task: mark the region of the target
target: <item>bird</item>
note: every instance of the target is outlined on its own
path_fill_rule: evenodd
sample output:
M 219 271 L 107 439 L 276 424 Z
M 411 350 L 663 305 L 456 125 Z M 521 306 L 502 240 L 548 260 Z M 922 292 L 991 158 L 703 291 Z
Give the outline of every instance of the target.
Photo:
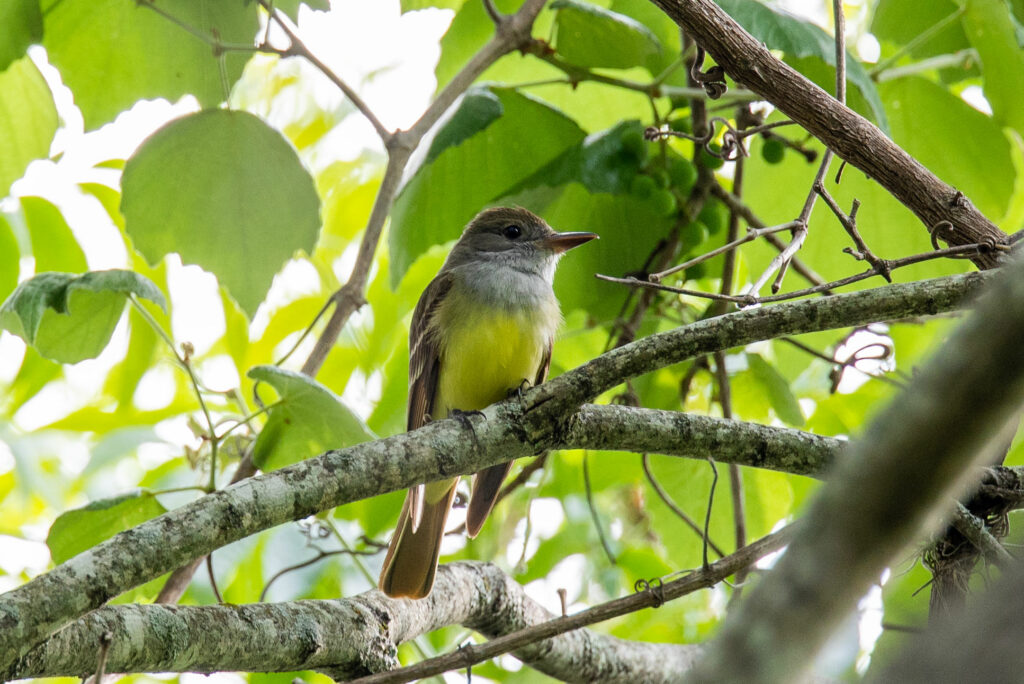
M 469 222 L 434 279 L 427 285 L 415 308 L 410 327 L 409 395 L 406 428 L 411 431 L 431 421 L 482 409 L 524 387 L 543 383 L 549 371 L 554 336 L 563 318 L 552 285 L 557 262 L 566 251 L 599 237 L 593 232 L 555 232 L 541 217 L 521 207 L 496 207 L 483 210 Z M 377 584 L 390 597 L 424 598 L 432 589 L 447 517 L 456 492 L 459 477 L 416 486 L 408 491 Z M 465 522 L 468 537 L 475 537 L 494 506 L 500 488 L 512 465 L 504 462 L 474 474 Z

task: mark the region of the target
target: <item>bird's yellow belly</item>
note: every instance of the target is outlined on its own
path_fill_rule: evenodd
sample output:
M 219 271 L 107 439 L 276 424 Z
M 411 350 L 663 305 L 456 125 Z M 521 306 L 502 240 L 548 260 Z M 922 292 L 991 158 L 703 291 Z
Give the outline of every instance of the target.
M 507 397 L 510 391 L 519 387 L 523 382 L 534 383 L 551 334 L 526 314 L 516 314 L 501 312 L 489 312 L 469 325 L 458 325 L 447 328 L 441 347 L 441 369 L 434 418 L 443 418 L 453 409 L 467 411 L 478 410 Z

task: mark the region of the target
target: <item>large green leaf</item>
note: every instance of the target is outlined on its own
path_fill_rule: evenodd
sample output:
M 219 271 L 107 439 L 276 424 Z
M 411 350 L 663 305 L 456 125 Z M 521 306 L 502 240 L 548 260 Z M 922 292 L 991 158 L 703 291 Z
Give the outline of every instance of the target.
M 922 34 L 946 19 L 957 10 L 957 4 L 952 0 L 879 0 L 871 24 L 871 32 L 881 41 L 888 41 L 900 46 L 908 44 Z M 953 53 L 970 46 L 959 21 L 951 21 L 927 40 L 917 43 L 910 51 L 910 55 L 919 59 L 941 54 Z
M 279 399 L 270 411 L 270 417 L 260 433 L 254 446 L 253 461 L 260 469 L 266 471 L 277 469 L 317 455 L 329 449 L 338 449 L 374 439 L 375 435 L 364 424 L 334 393 L 308 376 L 271 366 L 256 366 L 247 373 L 250 378 L 268 383 L 278 392 Z
M 140 252 L 153 264 L 172 251 L 180 254 L 184 262 L 197 264 L 214 273 L 250 317 L 264 298 L 275 273 L 298 251 L 312 252 L 319 228 L 319 201 L 313 181 L 293 149 L 281 135 L 252 114 L 237 111 L 211 110 L 174 120 L 149 137 L 124 167 L 122 206 L 127 232 Z
M 32 250 L 35 261 L 35 271 L 39 273 L 53 271 L 78 273 L 86 271 L 88 267 L 84 253 L 59 209 L 49 201 L 40 197 L 27 196 L 21 198 L 22 208 L 32 245 Z
M 7 195 L 12 183 L 21 177 L 32 160 L 48 156 L 50 144 L 59 124 L 56 108 L 51 92 L 38 69 L 28 57 L 21 57 L 0 74 L 0 197 Z
M 937 84 L 922 78 L 905 78 L 883 84 L 881 89 L 891 113 L 893 139 L 936 175 L 966 194 L 979 210 L 993 219 L 999 219 L 1005 211 L 1014 188 L 1015 171 L 1011 155 L 1011 148 L 998 123 Z
M 1021 97 L 1024 92 L 1024 53 L 1021 49 L 1015 29 L 1015 21 L 1005 0 L 967 0 L 960 2 L 967 8 L 963 18 L 963 26 L 972 45 L 977 51 L 982 65 L 985 95 L 992 107 L 994 118 L 1002 125 L 1011 127 L 1024 134 L 1024 109 L 1021 105 Z
M 194 94 L 204 106 L 215 105 L 228 97 L 226 90 L 238 79 L 249 56 L 246 52 L 230 51 L 216 58 L 211 46 L 142 3 L 131 0 L 44 0 L 44 44 L 51 62 L 58 67 L 64 81 L 75 93 L 75 102 L 82 111 L 86 129 L 93 129 L 109 121 L 139 99 L 163 97 L 173 100 L 185 94 Z M 225 43 L 252 44 L 258 28 L 257 3 L 244 0 L 222 0 L 218 2 L 194 2 L 190 0 L 156 0 L 155 6 L 189 27 L 207 36 L 217 35 Z
M 718 4 L 748 32 L 769 47 L 795 57 L 817 57 L 830 66 L 835 66 L 835 44 L 833 38 L 818 26 L 785 12 L 752 0 L 715 0 Z M 873 82 L 861 63 L 851 55 L 847 54 L 847 78 L 861 93 L 870 105 L 876 124 L 885 131 L 889 130 L 886 113 Z
M 73 363 L 96 356 L 105 348 L 122 313 L 127 295 L 134 294 L 164 306 L 164 297 L 152 282 L 137 273 L 123 270 L 91 271 L 81 275 L 53 272 L 41 273 L 22 283 L 0 308 L 0 327 L 17 335 L 33 346 L 45 357 L 65 363 Z
M 117 497 L 95 501 L 81 508 L 69 511 L 59 516 L 50 529 L 47 540 L 54 563 L 59 564 L 119 533 L 165 513 L 166 509 L 151 492 L 141 490 Z
M 430 247 L 456 238 L 477 212 L 581 140 L 584 132 L 561 112 L 515 91 L 494 88 L 491 92 L 500 100 L 503 114 L 488 126 L 455 146 L 447 147 L 434 160 L 419 167 L 400 192 L 393 208 L 389 238 L 392 284 L 396 286 L 413 261 Z M 457 113 L 452 121 L 460 121 Z
M 24 55 L 26 50 L 29 45 L 40 40 L 42 36 L 42 17 L 39 6 L 39 0 L 4 0 L 0 5 L 0 71 L 5 70 L 10 64 Z
M 5 299 L 17 287 L 19 272 L 19 248 L 9 222 L 0 214 L 0 300 Z
M 572 64 L 586 67 L 628 68 L 656 63 L 663 49 L 656 37 L 646 26 L 627 16 L 578 0 L 556 0 L 550 7 L 557 10 L 555 22 L 556 31 L 555 44 L 557 52 Z
M 628 288 L 594 279 L 597 273 L 618 276 L 642 268 L 654 247 L 668 231 L 673 219 L 660 214 L 651 203 L 629 195 L 593 194 L 577 183 L 572 183 L 549 205 L 539 209 L 551 225 L 560 231 L 592 231 L 598 233 L 602 239 L 570 251 L 560 262 L 555 278 L 555 290 L 564 311 L 568 312 L 576 308 L 586 309 L 595 319 L 602 321 L 612 320 L 618 313 L 628 293 Z

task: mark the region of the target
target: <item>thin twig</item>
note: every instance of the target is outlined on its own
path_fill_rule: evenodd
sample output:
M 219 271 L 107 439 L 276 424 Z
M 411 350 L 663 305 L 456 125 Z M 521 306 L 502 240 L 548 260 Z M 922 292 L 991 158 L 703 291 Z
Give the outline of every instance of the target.
M 213 592 L 218 604 L 223 604 L 224 602 L 216 581 L 213 565 L 213 555 L 212 553 L 205 556 L 206 565 L 208 572 L 209 579 Z
M 747 232 L 743 237 L 731 241 L 726 244 L 673 267 L 647 276 L 650 282 L 659 282 L 667 276 L 687 269 L 695 265 L 711 259 L 720 254 L 732 251 L 741 246 L 764 236 L 796 228 L 798 224 L 794 221 L 783 224 L 761 228 L 749 228 Z
M 659 290 L 684 295 L 736 303 L 742 307 L 789 300 L 816 294 L 828 293 L 838 288 L 880 275 L 873 267 L 864 272 L 812 287 L 781 294 L 761 297 L 755 297 L 748 295 L 726 295 L 676 288 L 631 277 L 619 278 L 595 273 L 596 278 L 605 281 L 637 287 Z M 956 246 L 910 256 L 889 261 L 890 270 L 896 270 L 903 267 L 935 259 L 982 254 L 992 250 L 992 246 L 984 243 Z
M 258 0 L 260 5 L 268 12 L 271 18 L 281 29 L 289 39 L 289 48 L 284 52 L 284 56 L 300 56 L 312 64 L 328 78 L 363 115 L 371 124 L 386 146 L 393 134 L 383 124 L 358 93 L 336 74 L 307 47 L 290 25 L 280 10 L 276 9 L 268 0 Z
M 733 194 L 727 190 L 716 180 L 710 187 L 711 194 L 722 201 L 731 210 L 735 210 L 742 217 L 749 227 L 761 230 L 765 228 L 765 224 L 749 207 Z M 791 266 L 808 281 L 814 285 L 821 285 L 827 281 L 801 261 L 798 257 L 793 257 Z M 774 234 L 764 235 L 766 241 L 780 252 L 787 245 Z
M 654 475 L 650 467 L 649 453 L 642 453 L 642 466 L 649 483 L 662 501 L 674 514 L 696 533 L 701 540 L 720 558 L 726 556 L 720 547 L 709 538 L 704 536 L 703 528 L 678 506 L 668 493 L 664 489 Z
M 583 472 L 586 498 L 588 506 L 595 528 L 603 549 L 608 559 L 612 565 L 617 565 L 617 560 L 606 537 L 598 512 L 594 503 L 589 468 L 589 452 L 584 450 L 583 467 Z

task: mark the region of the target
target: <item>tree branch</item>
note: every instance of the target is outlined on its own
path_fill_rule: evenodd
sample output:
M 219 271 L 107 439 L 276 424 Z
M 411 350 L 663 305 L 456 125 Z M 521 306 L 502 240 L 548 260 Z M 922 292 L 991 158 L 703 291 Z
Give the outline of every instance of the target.
M 108 672 L 147 672 L 288 671 L 312 669 L 326 671 L 337 680 L 373 674 L 360 682 L 406 682 L 484 661 L 509 652 L 536 669 L 564 681 L 607 681 L 610 675 L 645 682 L 668 682 L 691 666 L 699 646 L 634 642 L 586 632 L 582 627 L 650 607 L 711 586 L 783 546 L 791 536 L 788 529 L 761 539 L 710 566 L 653 589 L 635 593 L 557 619 L 525 594 L 523 587 L 494 564 L 462 561 L 440 566 L 433 590 L 425 600 L 393 600 L 375 590 L 347 599 L 225 606 L 179 606 L 129 604 L 103 607 L 59 631 L 2 674 L 3 678 L 79 675 L 96 669 L 96 645 L 103 634 L 113 634 L 106 664 Z M 397 669 L 396 646 L 440 627 L 460 624 L 492 638 L 488 643 L 471 646 L 407 668 Z
M 409 433 L 335 451 L 218 491 L 113 537 L 26 584 L 0 596 L 0 669 L 4 669 L 33 645 L 67 623 L 125 591 L 229 543 L 285 522 L 300 519 L 345 503 L 439 479 L 474 472 L 511 459 L 536 454 L 562 439 L 580 405 L 628 379 L 696 356 L 775 337 L 865 324 L 869 322 L 929 315 L 961 308 L 987 279 L 983 274 L 973 273 L 737 312 L 653 335 L 614 350 L 524 393 L 521 399 L 499 403 L 467 421 L 441 420 Z M 466 430 L 473 430 L 474 439 L 466 439 Z
M 840 157 L 868 174 L 914 213 L 929 230 L 945 221 L 955 227 L 950 236 L 950 245 L 982 243 L 997 245 L 1007 244 L 1007 236 L 975 208 L 962 193 L 942 181 L 865 119 L 837 101 L 794 69 L 772 55 L 769 49 L 747 33 L 711 0 L 652 0 L 714 57 L 715 61 L 738 83 L 762 96 L 820 140 Z M 998 254 L 982 252 L 971 259 L 980 267 L 987 268 L 998 264 Z

